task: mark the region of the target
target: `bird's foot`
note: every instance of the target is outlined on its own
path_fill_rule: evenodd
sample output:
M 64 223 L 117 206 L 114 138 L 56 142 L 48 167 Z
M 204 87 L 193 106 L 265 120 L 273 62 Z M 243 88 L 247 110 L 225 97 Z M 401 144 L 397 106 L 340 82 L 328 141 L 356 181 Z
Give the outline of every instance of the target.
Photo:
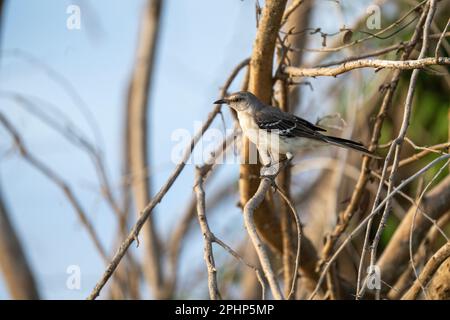
M 260 172 L 260 178 L 268 178 L 272 180 L 277 176 L 280 170 L 280 166 L 277 164 L 273 164 L 275 165 L 270 165 L 261 167 Z

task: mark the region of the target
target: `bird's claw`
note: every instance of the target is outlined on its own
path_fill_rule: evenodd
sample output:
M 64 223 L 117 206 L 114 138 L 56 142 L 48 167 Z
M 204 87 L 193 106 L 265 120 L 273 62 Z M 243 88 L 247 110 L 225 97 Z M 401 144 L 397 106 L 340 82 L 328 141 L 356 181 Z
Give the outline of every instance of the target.
M 265 166 L 261 167 L 260 174 L 260 178 L 268 178 L 272 180 L 276 177 L 279 171 L 279 167 L 278 166 L 274 166 L 270 165 L 269 166 Z

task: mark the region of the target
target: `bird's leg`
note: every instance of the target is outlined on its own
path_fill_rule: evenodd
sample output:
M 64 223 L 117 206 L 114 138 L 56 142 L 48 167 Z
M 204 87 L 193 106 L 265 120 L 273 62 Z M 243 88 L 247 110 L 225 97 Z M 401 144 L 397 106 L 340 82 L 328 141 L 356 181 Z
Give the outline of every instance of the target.
M 270 167 L 272 162 L 272 158 L 270 154 L 267 150 L 258 150 L 259 152 L 260 160 L 263 166 L 266 167 Z
M 272 166 L 277 165 L 280 169 L 280 170 L 286 166 L 292 159 L 295 156 L 291 153 L 290 152 L 286 153 L 285 157 L 280 160 L 279 156 L 277 156 L 278 160 L 275 162 L 274 162 L 271 164 Z
M 261 177 L 268 177 L 273 179 L 285 166 L 292 156 L 291 157 L 287 157 L 281 160 L 280 161 L 280 156 L 278 153 L 274 156 L 271 152 L 267 152 L 261 157 L 264 158 L 264 162 L 262 161 L 264 167 L 262 167 L 260 173 Z
M 280 171 L 284 169 L 289 163 L 292 160 L 293 156 L 291 153 L 287 153 L 285 158 L 279 160 L 279 155 L 277 161 L 273 161 L 273 157 L 269 152 L 269 156 L 271 160 L 271 161 L 270 165 L 262 167 L 260 173 L 261 177 L 267 177 L 272 179 L 276 177 Z

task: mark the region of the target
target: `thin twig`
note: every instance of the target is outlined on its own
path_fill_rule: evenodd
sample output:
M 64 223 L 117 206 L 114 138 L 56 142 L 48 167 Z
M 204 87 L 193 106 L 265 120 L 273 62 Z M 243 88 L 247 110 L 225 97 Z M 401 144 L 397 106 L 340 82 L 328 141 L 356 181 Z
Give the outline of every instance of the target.
M 419 206 L 425 194 L 430 187 L 446 168 L 450 161 L 448 159 L 445 164 L 437 171 L 427 184 L 421 193 L 417 201 L 418 204 L 412 218 L 409 235 L 408 239 L 409 243 L 409 251 L 411 268 L 413 269 L 414 274 L 418 279 L 418 274 L 414 264 L 414 257 L 412 241 L 413 241 L 413 235 L 415 224 L 417 214 L 419 210 Z M 425 289 L 423 286 L 422 289 L 426 295 Z
M 299 215 L 295 207 L 290 200 L 286 194 L 277 185 L 276 190 L 288 205 L 290 208 L 295 220 L 297 229 L 297 247 L 295 260 L 294 271 L 292 278 L 292 282 L 290 291 L 287 298 L 289 301 L 291 298 L 295 294 L 298 275 L 298 271 L 300 266 L 301 248 L 301 240 L 303 231 L 302 230 L 302 226 Z
M 217 279 L 217 273 L 212 247 L 213 238 L 206 218 L 205 209 L 205 194 L 203 186 L 204 176 L 201 168 L 196 168 L 196 176 L 194 185 L 194 189 L 196 196 L 197 207 L 197 211 L 198 219 L 201 230 L 203 234 L 204 244 L 204 259 L 206 263 L 208 274 L 208 284 L 210 299 L 215 300 L 222 299 L 218 288 Z
M 435 58 L 438 58 L 439 54 L 439 49 L 443 40 L 447 30 L 450 24 L 450 18 L 449 18 L 445 27 L 440 37 L 439 38 L 438 42 L 436 46 L 435 53 Z
M 304 0 L 293 0 L 291 4 L 286 9 L 284 13 L 281 21 L 280 26 L 284 26 L 285 24 L 288 20 L 291 14 L 302 4 Z

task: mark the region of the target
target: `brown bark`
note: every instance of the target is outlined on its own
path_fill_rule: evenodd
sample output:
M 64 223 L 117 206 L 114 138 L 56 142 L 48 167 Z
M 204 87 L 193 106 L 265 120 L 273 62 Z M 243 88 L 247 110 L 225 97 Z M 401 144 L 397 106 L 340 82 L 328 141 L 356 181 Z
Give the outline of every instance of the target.
M 287 0 L 273 1 L 275 0 L 268 0 L 262 12 L 250 62 L 250 69 L 248 90 L 254 94 L 262 101 L 266 103 L 270 103 L 272 94 L 272 75 L 275 44 L 280 25 L 281 20 Z M 271 201 L 266 198 L 256 210 L 254 214 L 255 223 L 260 234 L 268 244 L 282 252 L 282 245 L 280 227 L 278 219 L 275 215 L 271 205 Z M 242 151 L 243 163 L 240 168 L 240 197 L 241 205 L 244 206 L 255 193 L 259 184 L 260 166 L 255 164 L 250 164 L 250 154 L 256 154 L 249 151 L 253 147 L 250 143 L 247 138 L 244 138 Z
M 150 201 L 150 182 L 148 176 L 149 163 L 148 158 L 148 113 L 147 109 L 151 82 L 151 77 L 155 56 L 162 2 L 161 0 L 149 0 L 142 19 L 135 64 L 129 90 L 129 97 L 127 109 L 127 137 L 126 146 L 128 170 L 132 178 L 132 186 L 136 208 L 140 213 Z M 157 234 L 151 216 L 143 229 L 143 235 L 146 252 L 144 256 L 144 272 L 155 298 L 165 298 L 163 290 L 163 276 L 160 263 L 160 251 Z
M 447 258 L 440 266 L 431 280 L 428 286 L 428 295 L 429 299 L 436 300 L 450 300 L 450 258 Z

